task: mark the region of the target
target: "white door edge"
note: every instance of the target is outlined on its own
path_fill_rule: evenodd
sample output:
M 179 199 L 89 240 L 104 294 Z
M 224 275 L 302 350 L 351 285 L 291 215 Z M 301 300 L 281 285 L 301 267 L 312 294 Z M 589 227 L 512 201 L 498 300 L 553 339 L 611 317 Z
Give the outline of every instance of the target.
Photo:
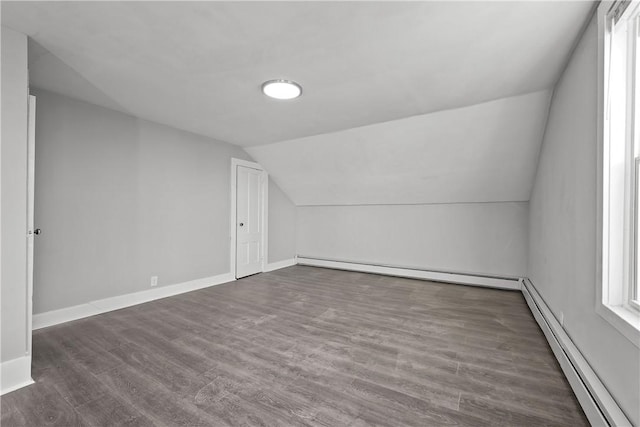
M 27 166 L 27 249 L 27 278 L 26 307 L 26 338 L 25 355 L 30 355 L 32 350 L 32 322 L 33 300 L 34 246 L 34 212 L 35 184 L 35 131 L 36 97 L 29 94 L 28 101 L 28 125 Z

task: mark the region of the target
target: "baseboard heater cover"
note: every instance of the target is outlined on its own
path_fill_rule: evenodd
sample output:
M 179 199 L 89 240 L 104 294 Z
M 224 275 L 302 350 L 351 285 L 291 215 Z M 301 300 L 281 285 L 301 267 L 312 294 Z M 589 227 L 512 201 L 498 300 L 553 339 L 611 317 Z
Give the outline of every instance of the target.
M 523 278 L 522 292 L 531 311 L 544 334 L 566 377 L 570 384 L 590 423 L 594 426 L 631 426 L 632 424 L 624 413 L 560 324 L 528 278 Z
M 408 267 L 361 262 L 330 259 L 298 255 L 297 260 L 297 264 L 304 265 L 370 273 L 393 276 L 445 282 L 459 284 L 479 286 L 513 290 L 520 290 L 521 285 L 520 278 L 505 276 L 491 275 L 476 273 L 450 272 L 435 270 L 420 269 L 415 267 Z

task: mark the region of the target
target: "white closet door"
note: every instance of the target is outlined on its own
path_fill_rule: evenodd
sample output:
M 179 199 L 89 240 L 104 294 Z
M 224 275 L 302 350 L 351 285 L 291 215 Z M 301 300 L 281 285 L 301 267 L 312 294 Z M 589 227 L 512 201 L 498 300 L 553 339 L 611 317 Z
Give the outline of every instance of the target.
M 262 184 L 262 171 L 242 166 L 237 166 L 236 205 L 236 277 L 239 278 L 254 274 L 262 271 L 262 229 L 261 216 L 262 208 L 261 204 Z

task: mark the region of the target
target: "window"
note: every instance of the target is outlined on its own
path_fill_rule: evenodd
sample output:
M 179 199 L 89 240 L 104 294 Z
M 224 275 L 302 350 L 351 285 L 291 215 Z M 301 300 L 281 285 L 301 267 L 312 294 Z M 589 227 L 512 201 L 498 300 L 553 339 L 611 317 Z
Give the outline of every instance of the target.
M 597 306 L 598 312 L 632 340 L 636 345 L 640 345 L 640 155 L 640 0 L 601 3 L 598 14 L 601 34 L 600 58 L 603 72 L 600 81 L 602 108 L 600 135 L 602 139 L 602 150 L 599 164 L 602 174 L 602 223 L 602 285 Z
M 639 222 L 638 208 L 640 200 L 639 193 L 639 174 L 638 167 L 640 156 L 639 141 L 636 123 L 640 124 L 637 119 L 640 112 L 638 106 L 640 85 L 638 61 L 640 61 L 638 37 L 640 29 L 638 25 L 640 17 L 640 2 L 622 2 L 609 17 L 610 33 L 609 38 L 610 52 L 607 107 L 608 113 L 606 119 L 609 125 L 610 169 L 610 177 L 614 180 L 611 184 L 617 185 L 619 189 L 618 201 L 621 205 L 623 214 L 623 229 L 630 236 L 624 241 L 623 260 L 623 283 L 618 302 L 623 305 L 629 304 L 634 309 L 638 309 L 638 281 L 640 277 Z

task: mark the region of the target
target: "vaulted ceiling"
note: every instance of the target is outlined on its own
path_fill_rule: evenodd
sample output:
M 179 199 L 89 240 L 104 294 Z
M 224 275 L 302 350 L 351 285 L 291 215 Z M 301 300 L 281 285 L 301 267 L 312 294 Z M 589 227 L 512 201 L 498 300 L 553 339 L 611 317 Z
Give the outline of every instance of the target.
M 276 171 L 275 180 L 297 205 L 404 204 L 511 201 L 528 201 L 536 169 L 539 147 L 546 119 L 551 91 L 540 91 L 530 94 L 507 98 L 458 109 L 444 111 L 332 133 L 272 144 L 245 148 L 248 152 L 268 170 Z
M 549 94 L 592 7 L 592 2 L 120 2 L 2 2 L 2 24 L 30 35 L 30 79 L 32 85 L 246 147 L 297 204 L 368 203 L 422 203 L 474 201 L 527 200 L 547 112 Z M 277 77 L 297 80 L 304 88 L 303 97 L 287 103 L 266 98 L 260 91 L 261 82 Z

